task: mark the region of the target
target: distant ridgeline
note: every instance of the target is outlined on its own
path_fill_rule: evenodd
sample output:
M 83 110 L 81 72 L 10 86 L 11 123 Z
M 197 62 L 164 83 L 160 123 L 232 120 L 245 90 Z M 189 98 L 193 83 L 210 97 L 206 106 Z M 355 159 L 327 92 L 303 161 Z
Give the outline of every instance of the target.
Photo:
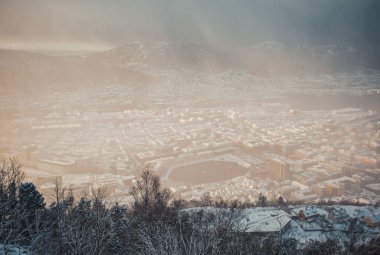
M 152 81 L 152 77 L 148 74 L 147 69 L 168 69 L 177 70 L 186 69 L 211 72 L 221 72 L 232 69 L 239 70 L 245 70 L 256 75 L 266 75 L 273 72 L 296 75 L 307 73 L 330 73 L 356 70 L 359 67 L 378 67 L 378 55 L 371 55 L 372 52 L 362 51 L 349 47 L 327 45 L 317 46 L 295 45 L 286 45 L 282 42 L 268 41 L 237 52 L 227 49 L 222 50 L 201 44 L 181 43 L 129 43 L 113 49 L 101 52 L 54 52 L 36 52 L 0 49 L 1 68 L 0 73 L 0 82 L 3 86 L 16 89 L 22 87 L 25 91 L 28 87 L 45 86 L 53 86 L 58 89 L 63 85 L 73 89 L 79 84 L 101 84 L 107 81 L 111 81 L 119 83 L 146 83 Z M 368 60 L 373 58 L 373 62 Z

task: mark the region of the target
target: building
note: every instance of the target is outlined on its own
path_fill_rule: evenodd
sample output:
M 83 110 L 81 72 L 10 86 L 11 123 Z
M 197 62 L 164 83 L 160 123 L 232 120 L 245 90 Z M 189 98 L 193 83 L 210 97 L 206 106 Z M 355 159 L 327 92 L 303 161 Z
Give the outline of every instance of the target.
M 27 162 L 28 163 L 34 160 L 35 156 L 35 152 L 38 151 L 38 146 L 36 145 L 26 145 L 21 148 L 21 151 L 19 155 L 19 159 L 23 162 Z
M 327 192 L 330 197 L 338 196 L 342 196 L 344 194 L 343 187 L 337 184 L 338 183 L 330 182 L 326 182 L 326 188 Z
M 265 220 L 260 222 L 254 223 L 248 223 L 246 226 L 247 228 L 245 232 L 248 233 L 253 233 L 258 234 L 265 235 L 273 233 L 282 233 L 289 229 L 291 225 L 291 220 L 288 216 L 284 215 L 280 215 Z
M 289 179 L 290 175 L 289 170 L 290 166 L 288 162 L 285 161 L 280 159 L 271 159 L 268 164 L 268 166 L 270 173 L 271 178 L 276 181 L 281 182 L 285 180 Z
M 320 184 L 313 185 L 311 188 L 312 191 L 318 195 L 318 197 L 323 198 L 327 196 L 328 192 L 327 193 L 327 188 L 322 184 L 318 183 Z
M 336 224 L 334 223 L 344 222 L 348 220 L 349 218 L 349 216 L 346 211 L 343 207 L 337 208 L 339 207 L 334 207 L 330 209 L 328 215 L 328 220 L 333 223 Z
M 370 227 L 376 227 L 380 226 L 380 214 L 376 214 L 376 215 L 367 216 L 364 220 L 365 224 L 366 224 Z
M 303 159 L 301 160 L 296 160 L 294 164 L 296 169 L 305 170 L 319 163 L 317 162 L 319 161 L 307 159 Z
M 67 173 L 72 172 L 75 168 L 75 161 L 71 160 L 66 160 L 62 159 L 58 160 L 42 159 L 38 161 L 38 168 L 41 170 L 52 172 L 59 174 Z
M 281 210 L 266 208 L 256 208 L 252 209 L 248 209 L 243 211 L 244 218 L 243 218 L 241 223 L 244 228 L 246 234 L 255 234 L 266 235 L 274 233 L 281 233 L 285 231 L 291 227 L 291 219 L 285 211 Z
M 380 183 L 376 183 L 374 184 L 370 184 L 365 186 L 366 189 L 378 195 L 380 195 Z
M 294 192 L 293 192 L 290 198 L 295 201 L 304 202 L 304 203 L 309 202 L 311 202 L 316 200 L 319 198 L 316 194 L 309 190 L 298 190 Z
M 360 182 L 357 182 L 355 179 L 351 178 L 347 178 L 347 179 L 342 181 L 344 186 L 345 191 L 350 191 L 348 192 L 356 193 L 360 192 Z
M 291 212 L 292 217 L 301 227 L 304 231 L 330 231 L 331 227 L 329 221 L 326 219 L 328 214 L 325 210 L 319 207 L 313 206 L 308 206 L 306 207 L 294 208 Z

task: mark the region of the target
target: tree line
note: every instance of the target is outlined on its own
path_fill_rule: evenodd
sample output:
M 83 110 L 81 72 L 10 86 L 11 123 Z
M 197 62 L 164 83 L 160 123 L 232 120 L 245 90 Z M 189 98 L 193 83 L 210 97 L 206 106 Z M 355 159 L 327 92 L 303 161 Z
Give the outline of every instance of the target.
M 152 254 L 183 254 L 187 255 L 204 254 L 344 254 L 380 254 L 380 239 L 376 239 L 367 245 L 351 247 L 349 250 L 332 240 L 324 242 L 313 242 L 302 248 L 294 238 L 283 239 L 280 233 L 265 236 L 247 233 L 242 222 L 242 206 L 236 201 L 229 202 L 221 200 L 215 201 L 208 197 L 196 202 L 188 202 L 174 198 L 168 189 L 161 187 L 160 178 L 147 169 L 144 170 L 130 191 L 134 201 L 128 206 L 109 200 L 101 190 L 96 191 L 91 195 L 85 195 L 77 201 L 69 190 L 65 190 L 58 182 L 55 186 L 53 203 L 47 205 L 42 195 L 33 183 L 25 182 L 20 163 L 15 158 L 0 163 L 0 242 L 3 254 L 9 254 L 14 247 L 21 247 L 31 254 Z M 260 193 L 257 206 L 268 206 L 266 197 Z M 280 198 L 278 204 L 286 203 Z

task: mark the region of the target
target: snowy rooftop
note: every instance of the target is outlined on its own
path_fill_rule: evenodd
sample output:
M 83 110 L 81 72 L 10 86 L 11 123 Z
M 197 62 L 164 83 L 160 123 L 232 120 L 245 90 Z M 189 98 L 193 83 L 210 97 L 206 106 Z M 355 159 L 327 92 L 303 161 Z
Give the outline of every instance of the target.
M 277 232 L 284 228 L 291 220 L 287 215 L 281 215 L 273 217 L 270 218 L 257 223 L 247 223 L 246 226 L 247 227 L 246 232 Z
M 242 221 L 242 225 L 246 227 L 246 232 L 276 232 L 281 230 L 284 226 L 288 224 L 291 220 L 289 216 L 285 211 L 274 208 L 252 208 L 248 209 L 245 209 L 243 213 L 245 216 Z

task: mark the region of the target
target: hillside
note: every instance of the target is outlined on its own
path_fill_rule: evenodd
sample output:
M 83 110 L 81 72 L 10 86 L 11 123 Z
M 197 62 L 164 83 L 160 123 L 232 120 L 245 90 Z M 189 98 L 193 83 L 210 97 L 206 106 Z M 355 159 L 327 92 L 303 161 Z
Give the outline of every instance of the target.
M 205 45 L 186 43 L 129 43 L 104 52 L 92 53 L 81 55 L 55 56 L 29 52 L 8 50 L 0 50 L 0 85 L 7 88 L 48 87 L 58 87 L 62 86 L 72 88 L 79 85 L 92 84 L 97 84 L 101 85 L 108 82 L 113 82 L 125 84 L 144 84 L 155 81 L 148 73 L 148 70 L 193 70 L 199 72 L 221 72 L 232 69 L 239 70 L 245 70 L 254 75 L 260 76 L 275 72 L 284 74 L 297 75 L 308 73 L 327 73 L 354 70 L 361 66 L 373 66 L 372 61 L 366 61 L 369 53 L 360 51 L 352 47 L 340 47 L 332 45 L 322 46 L 287 45 L 280 42 L 269 41 L 238 50 L 233 48 L 223 49 L 216 49 Z
M 57 182 L 54 188 L 54 199 L 50 205 L 46 205 L 44 197 L 40 194 L 33 183 L 22 182 L 23 176 L 20 163 L 13 159 L 8 163 L 4 162 L 1 169 L 0 198 L 2 202 L 0 206 L 1 227 L 0 232 L 0 254 L 14 254 L 21 250 L 25 254 L 185 254 L 236 254 L 237 249 L 242 254 L 375 254 L 379 253 L 380 209 L 372 206 L 310 205 L 291 205 L 280 198 L 276 204 L 269 207 L 265 197 L 261 193 L 255 205 L 244 205 L 234 201 L 213 201 L 206 197 L 199 201 L 186 201 L 173 199 L 170 190 L 161 187 L 160 178 L 146 169 L 131 188 L 130 194 L 132 201 L 130 205 L 122 205 L 106 198 L 104 190 L 94 190 L 76 201 L 70 189 L 65 189 Z
M 58 88 L 62 86 L 73 88 L 79 84 L 103 84 L 108 81 L 124 83 L 143 83 L 149 81 L 149 76 L 127 66 L 110 65 L 106 60 L 85 56 L 50 56 L 39 53 L 23 52 L 8 50 L 0 50 L 0 84 L 5 87 L 17 90 L 17 88 L 39 88 L 43 87 Z

